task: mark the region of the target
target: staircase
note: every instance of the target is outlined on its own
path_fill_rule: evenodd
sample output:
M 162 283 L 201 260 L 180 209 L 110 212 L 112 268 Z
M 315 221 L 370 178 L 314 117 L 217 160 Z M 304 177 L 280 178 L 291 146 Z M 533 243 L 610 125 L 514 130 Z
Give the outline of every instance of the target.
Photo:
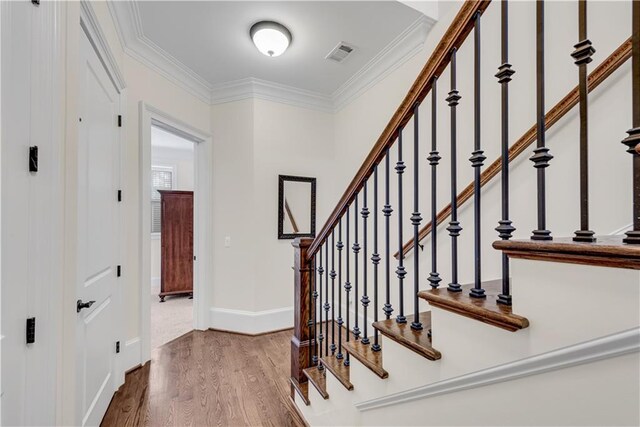
M 531 15 L 511 12 L 509 2 L 467 1 L 462 4 L 416 80 L 315 239 L 295 239 L 295 325 L 291 345 L 291 397 L 309 425 L 640 425 L 640 2 L 628 2 L 631 35 L 594 66 L 588 66 L 595 51 L 588 37 L 587 22 L 612 17 L 587 15 L 587 1 L 575 1 L 576 40 L 571 53 L 577 85 L 549 109 L 545 104 L 548 79 L 545 49 L 556 48 L 548 20 L 543 0 L 531 4 Z M 513 13 L 518 17 L 516 31 L 524 30 L 526 20 L 533 21 L 535 48 L 530 58 L 535 85 L 535 123 L 518 138 L 512 138 L 514 117 L 521 119 L 523 98 L 510 96 L 511 81 L 518 77 L 509 61 L 514 29 L 508 26 Z M 613 133 L 606 115 L 590 119 L 590 110 L 601 113 L 604 107 L 589 100 L 596 92 L 600 103 L 616 98 L 623 83 L 631 101 L 627 136 L 606 144 L 617 152 L 604 177 L 592 174 L 610 157 L 599 155 L 603 143 L 589 136 Z M 484 59 L 481 36 L 493 30 L 501 53 L 493 83 L 500 87 L 499 112 L 483 109 Z M 618 213 L 625 209 L 633 222 L 623 234 L 605 235 L 591 230 L 594 201 Z M 576 157 L 567 160 L 564 148 L 552 154 L 546 137 L 575 125 L 579 130 L 573 144 Z M 557 197 L 570 179 L 552 168 L 563 160 L 576 164 L 577 192 Z M 575 221 L 575 234 L 557 234 L 548 227 L 549 212 L 572 213 L 556 223 Z M 493 122 L 498 122 L 497 139 L 487 138 L 481 127 Z M 526 222 L 529 214 L 536 228 L 529 235 L 513 226 Z M 589 196 L 614 193 L 616 204 Z M 458 192 L 459 176 L 471 176 L 470 184 Z M 603 192 L 589 185 L 611 179 Z M 522 163 L 519 155 L 529 153 L 532 164 Z M 469 149 L 469 166 L 458 158 Z M 497 159 L 484 168 L 492 153 L 498 153 Z M 621 78 L 630 63 L 629 79 Z M 445 193 L 451 194 L 442 208 Z

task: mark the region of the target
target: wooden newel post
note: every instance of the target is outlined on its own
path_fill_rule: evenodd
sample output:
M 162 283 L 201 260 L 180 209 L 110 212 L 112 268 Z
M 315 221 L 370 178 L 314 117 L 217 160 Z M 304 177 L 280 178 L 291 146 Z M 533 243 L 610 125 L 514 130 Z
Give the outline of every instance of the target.
M 308 325 L 310 319 L 312 264 L 307 259 L 308 250 L 314 239 L 308 238 L 296 238 L 292 244 L 294 248 L 294 330 L 291 342 L 291 396 L 293 399 L 296 390 L 307 403 L 307 378 L 302 371 L 311 365 L 311 351 L 313 346 Z

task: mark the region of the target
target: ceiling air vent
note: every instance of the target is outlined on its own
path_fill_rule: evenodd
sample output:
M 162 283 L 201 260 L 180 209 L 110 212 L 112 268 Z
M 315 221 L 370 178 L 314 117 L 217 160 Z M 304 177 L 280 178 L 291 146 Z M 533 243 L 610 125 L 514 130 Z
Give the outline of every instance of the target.
M 354 47 L 347 44 L 341 41 L 325 58 L 339 63 L 342 62 L 354 51 Z

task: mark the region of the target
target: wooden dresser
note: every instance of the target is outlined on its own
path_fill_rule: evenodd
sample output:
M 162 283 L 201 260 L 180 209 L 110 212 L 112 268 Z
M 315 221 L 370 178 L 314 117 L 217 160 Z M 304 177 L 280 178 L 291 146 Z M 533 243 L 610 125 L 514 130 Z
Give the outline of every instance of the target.
M 159 295 L 160 301 L 164 303 L 165 295 L 193 294 L 193 191 L 159 190 L 161 197 L 161 289 Z

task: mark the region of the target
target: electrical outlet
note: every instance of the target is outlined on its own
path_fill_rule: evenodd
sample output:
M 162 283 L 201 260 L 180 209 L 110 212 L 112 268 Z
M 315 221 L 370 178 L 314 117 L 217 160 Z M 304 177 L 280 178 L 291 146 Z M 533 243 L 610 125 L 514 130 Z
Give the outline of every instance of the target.
M 231 247 L 231 238 L 230 236 L 226 236 L 224 242 L 224 246 L 227 248 Z

